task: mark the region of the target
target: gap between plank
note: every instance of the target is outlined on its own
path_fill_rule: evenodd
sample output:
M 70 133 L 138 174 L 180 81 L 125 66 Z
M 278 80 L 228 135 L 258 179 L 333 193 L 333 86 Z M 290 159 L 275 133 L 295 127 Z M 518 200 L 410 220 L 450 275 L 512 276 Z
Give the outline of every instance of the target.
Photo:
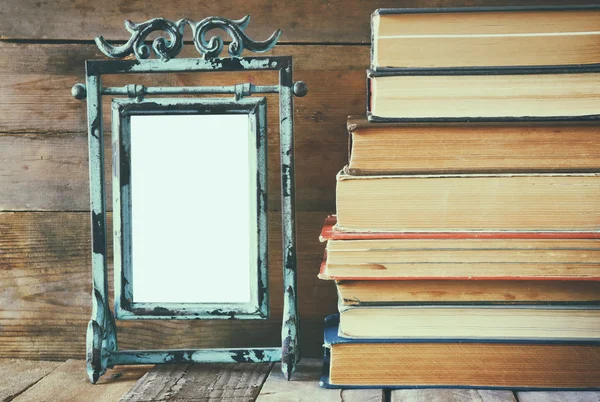
M 0 38 L 0 42 L 18 44 L 29 44 L 52 45 L 76 44 L 85 45 L 95 45 L 94 40 L 82 39 L 41 39 L 19 38 Z M 371 42 L 305 42 L 291 41 L 289 42 L 281 42 L 277 43 L 277 47 L 284 46 L 300 46 L 304 45 L 311 46 L 370 46 Z M 116 45 L 120 45 L 126 43 L 126 40 L 117 40 L 115 41 L 110 41 L 111 44 Z M 194 45 L 193 41 L 189 40 L 184 40 L 184 45 Z M 153 42 L 148 40 L 143 43 L 151 45 Z M 229 45 L 232 41 L 224 41 L 224 45 Z
M 8 402 L 13 401 L 13 400 L 27 391 L 32 387 L 42 380 L 47 376 L 52 373 L 60 367 L 62 365 L 57 365 L 56 367 L 45 375 L 40 378 L 36 381 L 32 383 L 28 386 L 12 395 L 8 396 L 4 401 Z M 63 360 L 57 360 L 63 362 L 67 362 Z

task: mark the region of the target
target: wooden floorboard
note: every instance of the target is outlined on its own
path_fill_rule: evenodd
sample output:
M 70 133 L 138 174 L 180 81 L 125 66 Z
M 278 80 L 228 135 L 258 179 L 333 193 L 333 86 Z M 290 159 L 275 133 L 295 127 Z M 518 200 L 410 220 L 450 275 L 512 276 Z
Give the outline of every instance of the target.
M 39 381 L 45 376 L 61 365 L 61 362 L 40 361 L 8 359 L 0 359 L 0 401 L 9 401 L 24 392 Z
M 517 401 L 512 391 L 504 391 L 460 389 L 410 389 L 408 390 L 393 390 L 391 393 L 391 402 L 515 402 Z
M 121 399 L 121 401 L 138 401 L 161 400 L 165 400 L 172 395 L 173 391 L 177 389 L 177 385 L 186 373 L 190 366 L 186 364 L 176 365 L 166 364 L 168 365 L 157 365 L 145 374 Z
M 567 391 L 563 392 L 518 392 L 517 395 L 519 402 L 600 402 L 600 392 L 590 391 L 584 392 Z
M 149 370 L 152 366 L 136 366 L 118 367 L 108 370 L 95 385 L 91 384 L 87 376 L 85 362 L 81 360 L 70 360 L 61 364 L 46 376 L 14 399 L 14 402 L 115 402 L 126 392 Z
M 287 381 L 281 371 L 281 367 L 279 363 L 274 366 L 269 376 L 264 384 L 256 402 L 311 402 L 315 401 L 330 402 L 338 401 L 351 402 L 384 402 L 384 397 L 382 389 L 360 390 L 352 390 L 324 389 L 319 386 L 319 379 L 321 375 L 323 363 L 321 359 L 302 359 L 297 368 L 290 381 Z
M 187 365 L 123 366 L 108 370 L 95 386 L 87 378 L 84 360 L 70 360 L 66 362 L 58 362 L 0 359 L 0 401 L 63 402 L 110 402 L 114 401 L 137 402 L 219 402 L 272 402 L 317 402 L 382 402 L 386 400 L 384 391 L 380 389 L 346 390 L 320 388 L 319 383 L 322 367 L 322 359 L 302 359 L 290 382 L 286 380 L 280 370 L 280 364 L 209 364 Z M 508 390 L 430 389 L 405 389 L 391 391 L 390 402 L 600 402 L 600 392 L 513 392 Z
M 235 402 L 251 402 L 255 400 L 270 370 L 272 363 L 262 363 L 260 364 L 210 364 L 188 365 L 158 365 L 150 371 L 143 377 L 122 397 L 121 401 L 136 402 L 165 401 L 212 402 L 222 401 Z

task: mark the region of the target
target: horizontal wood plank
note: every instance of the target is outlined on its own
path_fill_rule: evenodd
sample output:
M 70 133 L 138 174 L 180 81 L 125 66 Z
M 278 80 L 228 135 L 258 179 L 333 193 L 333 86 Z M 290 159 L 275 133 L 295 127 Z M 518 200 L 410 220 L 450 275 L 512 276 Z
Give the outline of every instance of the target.
M 596 391 L 583 391 L 579 392 L 575 391 L 549 391 L 545 392 L 518 392 L 517 395 L 519 402 L 566 402 L 564 401 L 573 402 L 596 402 L 600 401 L 600 392 Z
M 157 7 L 157 3 L 152 1 L 131 3 L 126 0 L 105 0 L 100 2 L 57 0 L 50 2 L 30 0 L 7 0 L 0 10 L 0 18 L 5 22 L 0 29 L 0 38 L 34 39 L 89 40 L 98 35 L 103 35 L 108 39 L 126 40 L 130 34 L 123 28 L 123 20 L 127 18 L 137 23 L 156 17 L 162 17 L 177 20 L 185 17 L 200 20 L 213 14 L 236 20 L 247 13 L 253 18 L 246 32 L 253 39 L 264 40 L 277 28 L 284 30 L 280 42 L 350 42 L 368 43 L 370 39 L 370 14 L 378 7 L 450 7 L 491 5 L 490 0 L 382 0 L 375 3 L 358 0 L 300 1 L 288 0 L 273 2 L 235 0 L 227 2 L 194 2 L 190 0 L 169 3 L 167 7 Z M 520 0 L 519 5 L 565 4 L 565 0 Z M 493 5 L 515 5 L 514 1 L 494 1 Z M 589 4 L 595 2 L 588 0 L 578 0 L 576 4 Z M 192 39 L 188 31 L 186 38 Z
M 83 401 L 92 402 L 111 402 L 117 400 L 135 384 L 137 380 L 145 374 L 151 367 L 146 365 L 133 367 L 129 366 L 118 366 L 107 371 L 95 385 L 91 384 L 86 373 L 86 363 L 82 360 L 69 360 L 61 365 L 25 392 L 14 399 L 14 402 L 79 402 Z
M 391 402 L 481 402 L 517 402 L 512 391 L 503 391 L 464 389 L 406 389 L 404 390 L 393 390 L 391 393 Z
M 84 59 L 102 57 L 92 45 L 38 45 L 0 43 L 0 70 L 4 72 L 0 85 L 0 159 L 5 167 L 0 175 L 0 210 L 57 210 L 76 211 L 89 209 L 86 122 L 85 102 L 75 101 L 70 94 L 71 85 L 84 80 Z M 295 157 L 296 198 L 298 210 L 334 210 L 335 173 L 347 162 L 346 116 L 365 112 L 365 69 L 368 64 L 368 48 L 357 46 L 285 46 L 268 53 L 275 55 L 292 55 L 295 61 L 294 78 L 305 81 L 309 88 L 308 96 L 295 99 Z M 174 74 L 149 77 L 144 75 L 106 76 L 104 86 L 122 86 L 128 83 L 144 83 L 149 85 L 217 85 L 244 82 L 271 84 L 278 82 L 275 73 L 245 72 L 244 73 Z M 280 201 L 278 137 L 279 133 L 278 104 L 275 95 L 268 95 L 269 165 L 269 205 L 271 209 L 279 209 Z M 105 97 L 104 112 L 107 183 L 110 190 L 110 97 Z M 191 46 L 186 46 L 185 55 L 193 55 Z
M 0 160 L 2 167 L 0 174 L 0 211 L 89 211 L 89 190 L 87 138 L 84 133 L 60 134 L 0 135 Z M 334 200 L 335 174 L 344 163 L 344 156 L 338 145 L 331 146 L 339 161 L 329 164 L 329 159 L 317 148 L 315 153 L 306 150 L 306 156 L 300 155 L 296 162 L 296 190 L 297 210 L 334 210 Z M 278 146 L 271 146 L 268 152 L 268 185 L 270 210 L 278 210 L 280 206 L 280 171 Z M 105 141 L 105 171 L 106 209 L 112 210 L 111 146 L 109 137 Z M 317 176 L 318 169 L 330 173 Z
M 62 363 L 57 362 L 8 359 L 0 359 L 0 401 L 9 401 L 24 392 L 51 372 Z
M 260 364 L 210 364 L 188 365 L 157 365 L 143 377 L 122 397 L 121 401 L 149 402 L 154 401 L 191 401 L 215 402 L 219 401 L 238 402 L 253 402 L 257 397 L 261 387 L 269 372 L 272 365 L 270 362 Z
M 381 402 L 385 401 L 382 389 L 345 390 L 329 389 L 324 389 L 319 387 L 319 379 L 321 375 L 323 362 L 322 359 L 305 359 L 303 358 L 298 365 L 296 371 L 289 382 L 281 371 L 281 365 L 278 363 L 274 366 L 269 376 L 264 384 L 256 401 L 261 402 L 311 402 L 315 401 L 326 402 Z
M 83 357 L 85 350 L 85 331 L 91 312 L 91 270 L 89 217 L 88 213 L 0 213 L 0 321 L 2 325 L 0 356 L 51 360 Z M 281 245 L 278 214 L 273 212 L 270 216 L 269 259 L 269 270 L 271 305 L 271 319 L 264 321 L 233 320 L 205 321 L 118 321 L 119 346 L 124 349 L 276 346 L 280 344 L 282 304 Z M 318 242 L 318 234 L 326 212 L 301 212 L 297 214 L 298 258 L 298 298 L 302 321 L 301 340 L 304 356 L 321 356 L 323 317 L 336 311 L 336 295 L 333 283 L 316 279 L 324 246 Z M 112 242 L 109 236 L 109 253 L 112 249 Z M 109 283 L 112 290 L 112 269 Z M 108 233 L 113 232 L 109 224 Z

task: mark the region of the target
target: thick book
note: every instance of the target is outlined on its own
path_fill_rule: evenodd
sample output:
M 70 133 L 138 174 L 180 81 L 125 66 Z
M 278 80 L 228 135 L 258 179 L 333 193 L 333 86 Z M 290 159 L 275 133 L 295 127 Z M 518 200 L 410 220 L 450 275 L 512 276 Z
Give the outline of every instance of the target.
M 349 175 L 343 169 L 337 176 L 336 203 L 338 229 L 345 231 L 381 232 L 411 232 L 528 231 L 555 231 L 559 232 L 596 231 L 600 230 L 600 173 L 564 174 L 496 174 L 442 175 L 401 175 L 359 176 Z
M 556 340 L 583 341 L 600 340 L 600 306 L 583 304 L 570 306 L 514 305 L 507 306 L 487 305 L 455 305 L 433 306 L 429 305 L 385 306 L 339 306 L 340 314 L 340 334 L 348 338 L 417 339 L 467 339 Z
M 420 238 L 360 240 L 329 240 L 326 247 L 325 256 L 319 275 L 320 279 L 351 280 L 591 280 L 600 281 L 600 239 L 504 239 L 484 238 L 442 239 Z
M 552 7 L 541 7 L 452 8 L 408 9 L 379 9 L 372 14 L 371 25 L 372 32 L 371 63 L 373 69 L 392 68 L 453 68 L 520 66 L 560 65 L 575 65 L 600 63 L 600 10 L 598 6 Z
M 442 339 L 429 340 L 365 339 L 358 340 L 345 338 L 338 335 L 338 315 L 326 317 L 324 337 L 324 373 L 320 385 L 329 388 L 421 388 L 446 387 L 553 390 L 563 389 L 568 390 L 600 389 L 600 342 L 571 342 L 544 340 L 515 342 L 493 339 L 484 341 L 462 340 L 451 341 Z
M 600 172 L 600 141 L 598 137 L 600 121 L 548 122 L 462 123 L 382 123 L 370 122 L 363 116 L 349 116 L 347 123 L 349 138 L 349 154 L 348 173 L 355 175 L 368 175 L 473 173 L 568 172 Z
M 343 306 L 383 306 L 406 305 L 475 305 L 564 305 L 579 304 L 600 305 L 600 281 L 527 280 L 383 280 L 376 278 L 380 280 L 335 280 L 339 298 L 339 304 Z
M 550 232 L 512 233 L 508 232 L 494 233 L 467 232 L 461 233 L 344 232 L 336 229 L 336 215 L 326 218 L 319 240 L 328 243 L 319 275 L 320 279 L 335 280 L 341 305 L 478 304 L 600 304 L 600 232 L 571 232 L 563 234 Z M 406 258 L 419 258 L 421 263 L 409 262 Z M 447 261 L 440 265 L 440 259 Z
M 451 70 L 438 71 L 433 74 L 427 71 L 380 72 L 367 71 L 367 116 L 370 121 L 523 121 L 550 120 L 589 120 L 598 119 L 600 114 L 600 66 L 581 68 L 576 67 L 544 70 L 533 69 L 509 70 L 511 71 L 477 70 L 473 71 Z

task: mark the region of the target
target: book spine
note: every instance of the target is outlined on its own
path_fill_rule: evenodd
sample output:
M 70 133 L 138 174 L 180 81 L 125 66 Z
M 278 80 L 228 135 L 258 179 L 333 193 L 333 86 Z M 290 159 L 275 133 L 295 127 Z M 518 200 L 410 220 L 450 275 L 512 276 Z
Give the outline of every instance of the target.
M 371 111 L 372 107 L 371 103 L 372 99 L 372 84 L 371 71 L 373 70 L 367 70 L 366 81 L 366 104 L 367 108 L 366 112 L 367 118 L 368 121 L 372 121 L 371 116 L 372 118 Z
M 371 68 L 374 68 L 374 64 L 375 62 L 374 58 L 375 36 L 375 20 L 379 15 L 379 9 L 377 9 L 371 14 L 370 25 L 370 44 L 371 42 L 370 51 L 370 64 Z
M 352 153 L 353 141 L 353 132 L 352 132 L 348 130 L 348 141 L 347 148 L 348 146 L 347 152 L 348 152 L 347 156 L 348 160 L 348 166 L 352 165 L 351 164 Z M 349 168 L 348 170 L 350 174 L 354 175 L 354 169 Z
M 584 11 L 589 10 L 600 10 L 600 5 L 596 4 L 592 4 L 588 5 L 554 5 L 532 6 L 499 6 L 477 7 L 459 7 L 437 8 L 380 8 L 375 11 L 378 15 L 397 14 L 450 13 L 485 12 L 520 12 L 525 11 L 529 12 L 544 11 L 575 11 L 580 10 Z

